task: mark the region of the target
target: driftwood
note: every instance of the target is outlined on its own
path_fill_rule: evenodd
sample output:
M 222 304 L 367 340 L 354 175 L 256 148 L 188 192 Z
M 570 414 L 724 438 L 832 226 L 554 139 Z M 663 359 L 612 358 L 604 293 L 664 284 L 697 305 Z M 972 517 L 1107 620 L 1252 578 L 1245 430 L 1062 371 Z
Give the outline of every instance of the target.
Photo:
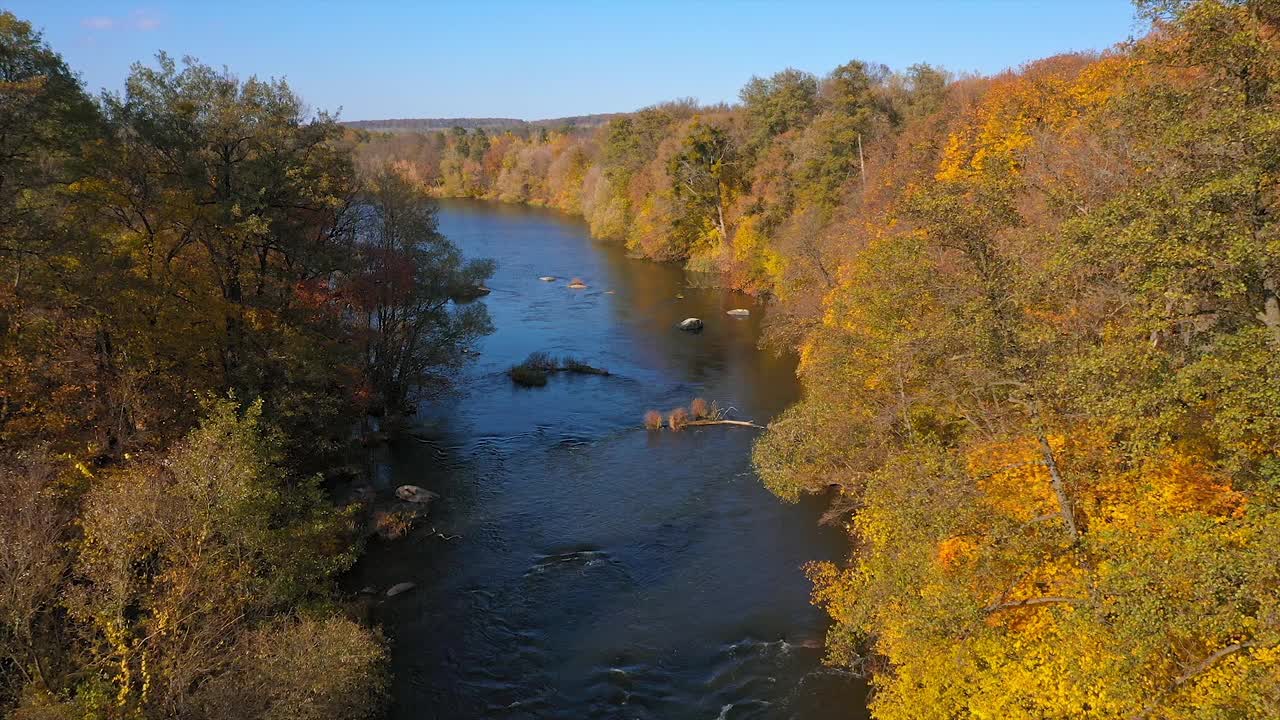
M 725 419 L 726 414 L 734 408 L 722 408 L 715 402 L 707 403 L 703 398 L 694 398 L 688 407 L 679 407 L 669 412 L 665 422 L 661 413 L 656 410 L 648 410 L 644 416 L 644 428 L 654 431 L 666 428 L 677 433 L 685 427 L 724 425 L 765 429 L 764 426 L 749 421 Z
M 686 422 L 681 426 L 696 426 L 719 425 L 730 425 L 748 427 L 762 429 L 765 427 L 748 421 L 721 419 L 719 420 L 691 420 Z

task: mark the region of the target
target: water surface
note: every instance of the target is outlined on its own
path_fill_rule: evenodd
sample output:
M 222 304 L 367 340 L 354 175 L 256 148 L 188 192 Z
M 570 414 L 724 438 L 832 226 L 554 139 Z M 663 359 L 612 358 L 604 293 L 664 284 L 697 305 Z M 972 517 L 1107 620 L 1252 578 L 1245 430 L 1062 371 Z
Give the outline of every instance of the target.
M 796 399 L 795 361 L 756 349 L 763 309 L 739 292 L 693 288 L 678 267 L 627 258 L 620 248 L 590 239 L 583 223 L 549 211 L 473 202 L 445 202 L 439 215 L 441 230 L 471 257 L 493 257 L 500 263 L 485 300 L 497 331 L 482 341 L 455 394 L 423 405 L 423 438 L 397 441 L 380 457 L 375 480 L 382 491 L 409 482 L 441 493 L 427 526 L 405 540 L 374 544 L 356 571 L 355 583 L 383 588 L 405 580 L 418 583 L 415 591 L 379 602 L 373 613 L 393 641 L 393 718 L 863 718 L 864 688 L 855 678 L 820 665 L 826 620 L 809 602 L 805 562 L 840 557 L 846 544 L 839 530 L 819 527 L 820 502 L 785 505 L 764 490 L 749 466 L 754 430 L 724 426 L 654 434 L 638 428 L 644 410 L 677 408 L 697 395 L 732 408 L 732 416 L 764 423 Z M 503 372 L 532 351 L 575 354 L 613 373 L 609 377 L 554 375 L 545 388 L 515 388 Z M 705 319 L 706 330 L 697 336 L 675 330 L 676 322 L 691 316 Z M 739 307 L 753 311 L 748 319 L 729 318 L 724 311 Z M 575 276 L 590 285 L 585 291 L 565 287 Z

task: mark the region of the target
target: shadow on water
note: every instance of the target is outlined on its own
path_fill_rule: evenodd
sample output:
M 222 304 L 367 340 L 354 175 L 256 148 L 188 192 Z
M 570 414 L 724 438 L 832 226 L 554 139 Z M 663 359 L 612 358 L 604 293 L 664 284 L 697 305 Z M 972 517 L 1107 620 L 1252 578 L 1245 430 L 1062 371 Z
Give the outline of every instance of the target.
M 698 395 L 736 409 L 737 416 L 764 422 L 796 399 L 795 361 L 756 350 L 762 308 L 741 293 L 689 287 L 680 268 L 626 258 L 620 248 L 590 240 L 583 224 L 554 212 L 475 202 L 442 203 L 440 228 L 471 257 L 493 257 L 500 263 L 485 302 L 496 326 L 454 394 L 423 406 L 424 438 L 397 440 L 380 459 L 376 480 L 383 493 L 402 483 L 422 485 L 443 495 L 427 524 L 460 539 L 445 542 L 423 531 L 393 543 L 374 543 L 354 573 L 355 587 L 416 582 L 416 591 L 378 602 L 373 613 L 393 640 L 393 718 L 864 718 L 865 688 L 858 680 L 820 665 L 826 619 L 808 603 L 807 560 L 839 558 L 846 544 L 839 530 L 817 526 L 821 503 L 781 504 L 762 487 L 749 466 L 754 430 L 713 426 L 676 434 L 639 430 L 640 415 L 648 408 L 668 410 Z M 573 353 L 616 374 L 610 377 L 556 375 L 545 388 L 515 388 L 502 371 L 539 349 L 556 354 Z M 674 329 L 683 317 L 702 317 L 707 328 L 697 336 Z M 734 306 L 753 311 L 745 320 L 725 315 Z M 565 287 L 575 276 L 589 285 L 584 291 Z

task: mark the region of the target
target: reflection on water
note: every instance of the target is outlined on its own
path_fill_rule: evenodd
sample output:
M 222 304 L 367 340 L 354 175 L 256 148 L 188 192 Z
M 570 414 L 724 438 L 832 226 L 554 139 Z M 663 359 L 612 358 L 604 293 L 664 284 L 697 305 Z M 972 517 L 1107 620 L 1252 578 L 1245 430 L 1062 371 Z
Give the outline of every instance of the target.
M 440 228 L 471 257 L 494 257 L 500 263 L 485 300 L 497 331 L 482 342 L 456 393 L 423 408 L 424 436 L 398 442 L 387 450 L 375 476 L 383 489 L 409 482 L 442 494 L 428 524 L 458 540 L 446 541 L 424 532 L 393 543 L 373 545 L 355 573 L 357 586 L 417 582 L 418 590 L 378 603 L 373 613 L 393 640 L 393 718 L 862 718 L 865 687 L 854 678 L 820 666 L 825 617 L 810 605 L 803 565 L 807 560 L 838 557 L 845 546 L 840 531 L 818 527 L 819 503 L 781 504 L 761 487 L 749 464 L 754 430 L 714 426 L 681 433 L 650 433 L 638 428 L 645 409 L 672 409 L 699 395 L 734 409 L 735 416 L 764 422 L 795 400 L 794 361 L 756 350 L 762 308 L 741 293 L 688 287 L 680 268 L 626 258 L 619 248 L 590 240 L 583 224 L 552 212 L 482 203 L 450 202 L 441 206 Z M 538 350 L 574 354 L 611 371 L 611 377 L 555 375 L 545 388 L 517 389 L 504 375 L 505 368 Z M 675 323 L 691 315 L 707 321 L 702 334 L 676 331 Z M 737 306 L 753 311 L 745 320 L 724 315 Z M 565 287 L 576 276 L 590 286 L 582 291 Z

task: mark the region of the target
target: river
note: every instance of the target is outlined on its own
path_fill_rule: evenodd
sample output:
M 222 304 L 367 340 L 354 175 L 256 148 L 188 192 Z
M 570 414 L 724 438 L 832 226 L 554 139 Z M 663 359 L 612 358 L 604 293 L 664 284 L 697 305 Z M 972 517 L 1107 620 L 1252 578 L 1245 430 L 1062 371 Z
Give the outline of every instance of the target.
M 757 430 L 722 425 L 675 433 L 639 429 L 646 409 L 670 410 L 698 395 L 732 409 L 732 416 L 764 423 L 796 399 L 795 359 L 757 350 L 763 307 L 738 292 L 690 287 L 681 268 L 627 258 L 621 248 L 590 239 L 584 223 L 551 211 L 478 202 L 442 201 L 439 228 L 470 257 L 493 257 L 499 262 L 486 303 L 495 327 L 450 394 L 423 406 L 423 437 L 396 440 L 377 457 L 375 483 L 383 493 L 400 484 L 416 484 L 442 494 L 425 527 L 398 542 L 374 542 L 354 572 L 353 583 L 381 588 L 407 580 L 418 584 L 414 591 L 376 602 L 372 615 L 392 640 L 392 719 L 435 718 L 865 718 L 864 684 L 820 663 L 827 620 L 810 602 L 805 562 L 840 557 L 848 547 L 840 529 L 819 526 L 820 501 L 783 504 L 763 488 L 751 469 L 750 452 Z M 533 351 L 574 354 L 613 373 L 609 377 L 556 375 L 545 388 L 516 388 L 504 371 Z M 691 316 L 706 320 L 706 329 L 697 335 L 675 330 L 676 322 Z M 724 312 L 737 306 L 752 310 L 749 319 L 734 319 Z M 585 291 L 565 287 L 574 276 L 590 285 Z

